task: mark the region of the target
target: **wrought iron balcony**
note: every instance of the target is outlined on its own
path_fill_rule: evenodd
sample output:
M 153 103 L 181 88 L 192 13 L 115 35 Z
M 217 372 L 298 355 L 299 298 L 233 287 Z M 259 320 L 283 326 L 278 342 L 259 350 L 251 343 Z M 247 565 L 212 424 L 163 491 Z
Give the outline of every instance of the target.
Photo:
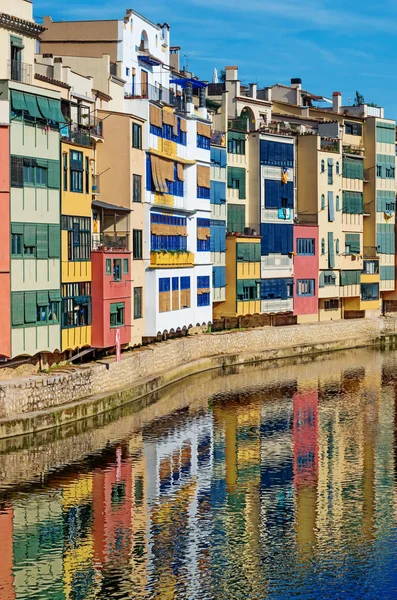
M 92 250 L 95 251 L 109 252 L 114 251 L 128 251 L 128 234 L 120 236 L 115 235 L 111 234 L 102 234 L 93 234 L 92 239 Z
M 18 60 L 14 60 L 8 59 L 8 76 L 10 80 L 15 81 L 31 84 L 33 79 L 33 68 L 31 64 L 23 63 Z

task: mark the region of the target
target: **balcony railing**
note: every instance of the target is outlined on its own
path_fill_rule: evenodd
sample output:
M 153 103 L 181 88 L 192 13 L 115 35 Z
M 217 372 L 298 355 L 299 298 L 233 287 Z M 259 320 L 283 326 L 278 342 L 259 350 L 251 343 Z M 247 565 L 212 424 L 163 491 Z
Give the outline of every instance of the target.
M 8 59 L 8 73 L 9 79 L 13 81 L 17 81 L 25 83 L 30 84 L 32 83 L 33 73 L 33 68 L 31 64 L 23 63 L 17 60 Z
M 97 119 L 91 118 L 91 120 L 85 124 L 72 123 L 66 126 L 61 129 L 61 134 L 63 138 L 79 145 L 87 146 L 91 146 L 91 137 L 103 137 L 102 121 Z
M 119 236 L 110 234 L 105 234 L 93 234 L 92 241 L 92 251 L 128 251 L 128 235 Z
M 377 249 L 376 247 L 368 246 L 364 246 L 363 251 L 363 257 L 366 258 L 377 258 Z
M 323 138 L 322 136 L 321 140 L 320 147 L 322 151 L 337 153 L 341 152 L 340 151 L 340 143 L 339 139 L 333 138 Z
M 126 99 L 146 99 L 161 102 L 177 107 L 181 109 L 183 104 L 183 96 L 178 94 L 167 88 L 160 86 L 154 86 L 150 84 L 141 83 L 133 85 L 131 91 L 125 91 L 124 95 Z
M 177 251 L 172 252 L 166 251 L 152 251 L 150 254 L 150 265 L 153 266 L 190 266 L 194 265 L 194 253 L 186 251 L 177 252 Z

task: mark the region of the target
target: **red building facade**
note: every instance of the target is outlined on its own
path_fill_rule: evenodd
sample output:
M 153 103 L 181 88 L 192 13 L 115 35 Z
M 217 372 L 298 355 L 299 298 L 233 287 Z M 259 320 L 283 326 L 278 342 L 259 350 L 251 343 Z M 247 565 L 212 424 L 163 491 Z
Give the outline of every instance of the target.
M 298 316 L 298 322 L 309 322 L 318 320 L 318 293 L 319 271 L 318 225 L 294 225 L 293 232 L 294 260 L 294 314 Z

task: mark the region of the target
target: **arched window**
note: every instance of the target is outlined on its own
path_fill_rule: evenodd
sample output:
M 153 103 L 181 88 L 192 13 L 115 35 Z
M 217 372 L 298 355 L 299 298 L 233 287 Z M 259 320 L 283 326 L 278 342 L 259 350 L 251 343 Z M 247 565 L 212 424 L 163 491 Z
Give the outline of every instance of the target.
M 336 175 L 339 175 L 340 173 L 340 166 L 339 162 L 336 162 Z
M 339 211 L 340 209 L 340 201 L 339 196 L 336 196 L 336 211 Z
M 324 255 L 325 253 L 325 240 L 326 239 L 322 238 L 321 243 L 321 254 Z
M 147 34 L 145 30 L 143 30 L 141 34 L 140 46 L 139 49 L 141 51 L 150 49 L 148 47 L 148 38 Z
M 322 173 L 325 172 L 325 162 L 323 159 L 321 162 L 321 171 Z
M 326 195 L 322 194 L 321 199 L 321 210 L 324 210 L 325 208 L 325 196 Z
M 336 239 L 335 248 L 336 254 L 339 255 L 339 239 Z

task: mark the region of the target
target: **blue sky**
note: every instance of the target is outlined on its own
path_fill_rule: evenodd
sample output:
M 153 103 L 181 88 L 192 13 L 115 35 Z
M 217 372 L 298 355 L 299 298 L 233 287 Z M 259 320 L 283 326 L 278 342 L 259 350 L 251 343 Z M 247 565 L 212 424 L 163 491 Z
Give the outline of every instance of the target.
M 397 60 L 397 0 L 382 0 L 379 4 L 365 0 L 353 2 L 338 0 L 151 0 L 139 3 L 133 0 L 70 0 L 63 2 L 56 0 L 33 0 L 35 19 L 51 14 L 53 20 L 101 19 L 117 19 L 123 17 L 127 8 L 133 8 L 154 22 L 168 22 L 171 27 L 171 43 L 182 47 L 182 64 L 188 62 L 189 69 L 203 79 L 211 79 L 214 66 L 220 71 L 225 65 L 238 65 L 242 83 L 257 82 L 260 86 L 289 82 L 291 77 L 302 77 L 304 89 L 330 97 L 333 91 L 342 91 L 344 105 L 359 90 L 368 102 L 373 102 L 385 107 L 385 116 L 397 119 L 397 78 L 393 70 Z

